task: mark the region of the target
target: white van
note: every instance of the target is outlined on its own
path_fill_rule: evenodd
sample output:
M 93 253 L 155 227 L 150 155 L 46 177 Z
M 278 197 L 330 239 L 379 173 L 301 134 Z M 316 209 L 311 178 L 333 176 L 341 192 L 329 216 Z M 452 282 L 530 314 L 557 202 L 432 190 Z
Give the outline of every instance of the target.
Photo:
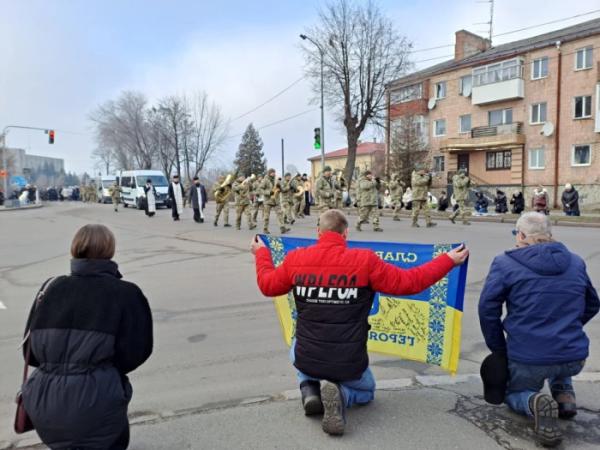
M 114 175 L 107 175 L 105 176 L 101 176 L 97 178 L 96 182 L 97 190 L 98 190 L 97 197 L 99 203 L 111 203 L 112 199 L 110 194 L 109 189 L 114 183 L 117 177 Z
M 168 207 L 168 181 L 162 171 L 156 170 L 134 170 L 130 171 L 123 171 L 119 174 L 118 181 L 122 190 L 121 195 L 121 200 L 125 207 L 132 206 L 141 209 L 142 205 L 142 200 L 145 196 L 144 189 L 147 179 L 151 179 L 153 185 L 156 189 L 157 194 L 156 203 L 157 208 L 161 206 Z

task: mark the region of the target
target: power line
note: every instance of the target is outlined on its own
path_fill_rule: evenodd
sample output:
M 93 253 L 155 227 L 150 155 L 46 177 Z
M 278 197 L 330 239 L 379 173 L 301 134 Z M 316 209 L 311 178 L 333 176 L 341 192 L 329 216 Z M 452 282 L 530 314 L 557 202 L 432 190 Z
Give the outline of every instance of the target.
M 565 21 L 577 18 L 586 16 L 597 13 L 600 13 L 600 9 L 594 10 L 563 18 L 554 20 L 547 22 L 529 26 L 501 33 L 495 34 L 491 37 L 498 37 L 516 33 L 523 31 Z M 434 50 L 445 48 L 454 47 L 454 44 L 448 44 L 446 45 L 442 45 L 421 49 L 412 50 L 408 52 L 410 54 L 429 51 Z
M 306 78 L 306 75 L 304 75 L 298 79 L 270 98 L 252 109 L 246 112 L 241 115 L 236 117 L 229 122 L 233 122 L 245 117 L 261 108 L 277 98 L 286 92 L 300 82 Z
M 304 111 L 282 119 L 276 121 L 256 128 L 258 132 L 258 130 L 262 130 L 288 121 L 304 115 L 318 110 L 318 108 L 312 108 L 312 109 Z M 226 139 L 231 139 L 243 136 L 244 133 L 241 133 L 233 135 L 227 136 Z

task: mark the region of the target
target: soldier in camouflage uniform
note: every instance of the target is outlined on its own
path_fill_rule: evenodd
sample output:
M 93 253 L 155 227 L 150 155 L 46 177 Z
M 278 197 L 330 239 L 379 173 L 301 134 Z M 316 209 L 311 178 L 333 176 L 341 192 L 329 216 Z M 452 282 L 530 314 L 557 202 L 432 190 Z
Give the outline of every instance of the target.
M 97 190 L 96 186 L 94 182 L 92 182 L 89 186 L 89 198 L 90 202 L 97 203 L 98 201 Z
M 223 211 L 224 219 L 224 227 L 232 227 L 229 223 L 229 202 L 231 194 L 231 185 L 222 186 L 226 180 L 226 176 L 220 176 L 217 181 L 217 182 L 213 184 L 212 190 L 216 203 L 216 213 L 215 218 L 213 224 L 215 227 L 218 226 L 218 221 L 221 214 Z
M 468 218 L 470 212 L 466 210 L 465 203 L 468 197 L 471 182 L 464 169 L 460 169 L 457 174 L 453 176 L 452 180 L 453 186 L 453 192 L 454 198 L 459 208 L 450 214 L 450 219 L 454 224 L 456 217 L 460 215 L 464 225 L 470 225 Z
M 304 218 L 305 201 L 304 188 L 304 184 L 302 180 L 301 176 L 298 172 L 292 181 L 293 191 L 294 189 L 293 200 L 293 209 L 295 217 L 300 218 Z
M 292 226 L 295 222 L 295 216 L 293 207 L 294 205 L 294 199 L 293 195 L 295 192 L 294 182 L 292 179 L 291 173 L 285 173 L 284 178 L 281 183 L 281 206 L 283 211 L 284 217 L 284 223 L 290 223 Z
M 393 221 L 400 221 L 400 213 L 402 205 L 402 201 L 404 190 L 404 183 L 400 179 L 400 174 L 394 174 L 390 183 L 389 182 L 389 187 L 392 203 L 394 208 Z
M 251 230 L 257 227 L 253 220 L 251 210 L 250 197 L 252 185 L 252 181 L 249 179 L 246 180 L 242 174 L 233 184 L 232 189 L 235 197 L 236 215 L 236 229 L 241 230 L 242 215 L 246 213 L 247 220 L 250 230 Z
M 316 186 L 316 192 L 319 199 L 319 208 L 322 213 L 326 210 L 334 209 L 336 205 L 336 183 L 332 176 L 331 166 L 325 166 L 322 174 L 317 181 Z
M 265 234 L 269 234 L 269 226 L 271 210 L 274 209 L 276 214 L 281 234 L 287 233 L 291 229 L 285 227 L 283 213 L 280 205 L 281 187 L 281 180 L 277 180 L 275 169 L 269 169 L 259 187 L 259 193 L 264 196 L 263 225 L 263 231 Z
M 368 221 L 371 216 L 373 226 L 375 231 L 379 232 L 383 231 L 379 226 L 378 194 L 381 185 L 374 179 L 371 170 L 365 171 L 358 184 L 358 188 L 359 220 L 356 225 L 357 231 L 361 231 L 361 224 L 370 222 Z
M 431 220 L 430 210 L 428 204 L 428 195 L 432 180 L 431 174 L 426 173 L 423 166 L 419 165 L 415 169 L 412 174 L 412 227 L 419 227 L 418 222 L 419 213 L 423 211 L 425 218 L 427 227 L 432 227 L 438 225 Z
M 263 176 L 259 175 L 253 183 L 252 188 L 253 194 L 253 223 L 258 224 L 257 219 L 259 211 L 261 212 L 264 221 L 264 196 L 260 192 L 260 186 L 263 180 Z
M 121 196 L 122 188 L 118 185 L 116 181 L 115 181 L 111 187 L 109 189 L 109 193 L 111 196 L 112 202 L 114 209 L 115 212 L 118 212 L 118 204 L 119 206 Z

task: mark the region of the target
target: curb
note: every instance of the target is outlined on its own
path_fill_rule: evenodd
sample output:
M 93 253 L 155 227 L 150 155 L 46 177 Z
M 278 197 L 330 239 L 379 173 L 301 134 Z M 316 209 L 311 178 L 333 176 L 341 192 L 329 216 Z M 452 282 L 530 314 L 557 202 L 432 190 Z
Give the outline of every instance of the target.
M 0 212 L 7 211 L 14 211 L 25 210 L 38 209 L 43 207 L 45 205 L 41 204 L 37 204 L 35 205 L 30 205 L 19 207 L 9 207 L 11 208 L 4 207 L 0 207 Z M 2 450 L 2 447 L 0 447 L 0 450 Z
M 131 412 L 128 417 L 131 426 L 152 424 L 176 419 L 182 417 L 209 413 L 213 411 L 283 401 L 299 400 L 301 396 L 299 389 L 284 391 L 276 395 L 254 397 L 217 403 L 206 404 L 198 407 L 172 411 L 168 410 L 159 413 L 150 411 Z M 479 373 L 447 375 L 419 375 L 409 378 L 378 380 L 376 391 L 395 391 L 442 386 L 448 386 L 472 382 L 481 383 Z M 29 448 L 34 449 L 41 449 L 45 448 L 37 436 L 31 436 L 14 442 L 0 441 L 0 450 L 8 450 Z M 600 382 L 600 372 L 585 372 L 573 377 L 573 380 L 579 382 L 590 382 L 595 383 Z

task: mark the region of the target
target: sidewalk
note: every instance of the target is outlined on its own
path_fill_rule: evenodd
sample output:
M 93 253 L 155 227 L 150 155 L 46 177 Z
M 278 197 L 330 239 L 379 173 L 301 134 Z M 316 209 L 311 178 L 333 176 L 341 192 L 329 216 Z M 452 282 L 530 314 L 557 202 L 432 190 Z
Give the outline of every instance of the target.
M 274 396 L 201 406 L 193 409 L 158 413 L 140 412 L 131 414 L 132 434 L 130 450 L 197 449 L 368 449 L 471 449 L 476 450 L 499 449 L 536 449 L 531 424 L 528 420 L 509 412 L 507 408 L 488 405 L 483 401 L 481 384 L 477 375 L 461 375 L 456 377 L 442 376 L 418 377 L 414 379 L 380 381 L 376 399 L 370 406 L 349 409 L 346 433 L 343 437 L 331 437 L 321 432 L 320 418 L 308 418 L 303 415 L 296 390 L 288 391 Z M 565 438 L 560 448 L 577 449 L 592 449 L 600 446 L 600 388 L 600 373 L 583 373 L 575 383 L 579 404 L 579 413 L 575 420 L 561 422 Z M 0 444 L 0 450 L 11 448 L 45 448 L 33 445 L 37 442 L 34 434 L 12 447 Z

